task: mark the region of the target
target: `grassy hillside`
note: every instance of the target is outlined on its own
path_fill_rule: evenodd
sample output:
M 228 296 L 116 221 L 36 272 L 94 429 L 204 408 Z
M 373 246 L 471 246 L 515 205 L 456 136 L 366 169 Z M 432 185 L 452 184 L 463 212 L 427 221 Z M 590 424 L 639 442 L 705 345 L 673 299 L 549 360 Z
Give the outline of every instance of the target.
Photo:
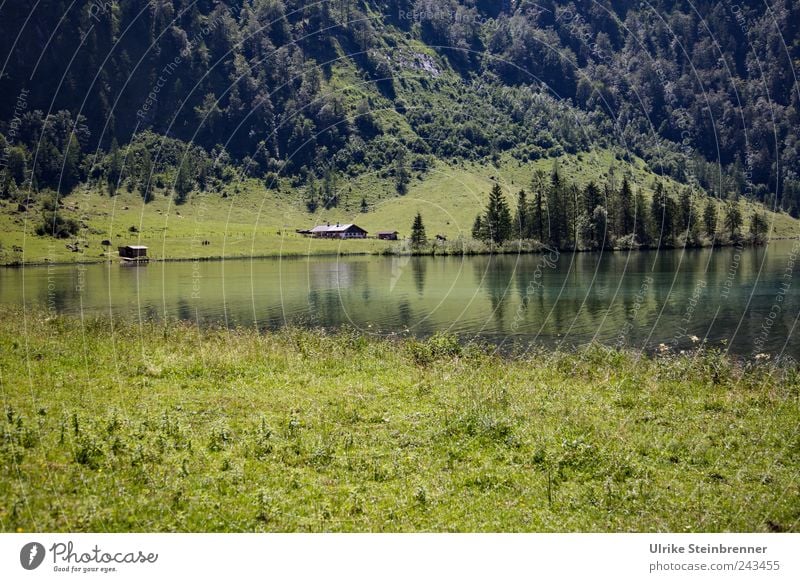
M 655 178 L 640 160 L 631 165 L 615 159 L 611 152 L 602 149 L 595 153 L 571 155 L 525 163 L 506 157 L 495 166 L 466 162 L 452 165 L 438 164 L 424 174 L 413 174 L 407 195 L 397 196 L 392 180 L 375 174 L 365 174 L 340 185 L 341 202 L 338 208 L 309 213 L 303 203 L 303 189 L 295 189 L 285 180 L 276 189 L 266 189 L 261 181 L 249 180 L 226 187 L 225 193 L 194 193 L 184 205 L 177 206 L 161 192 L 156 193 L 154 201 L 146 205 L 138 195 L 121 189 L 118 196 L 110 198 L 97 191 L 79 190 L 62 200 L 61 215 L 84 222 L 77 246 L 75 239 L 59 239 L 34 234 L 41 221 L 41 203 L 34 203 L 22 213 L 14 202 L 0 200 L 0 263 L 100 261 L 115 257 L 119 244 L 146 244 L 155 259 L 181 259 L 381 252 L 392 244 L 376 240 L 340 242 L 311 240 L 296 234 L 295 230 L 327 222 L 354 222 L 371 232 L 387 229 L 398 230 L 407 237 L 415 213 L 422 213 L 429 237 L 439 233 L 451 239 L 470 236 L 473 221 L 484 206 L 494 179 L 503 185 L 512 206 L 517 190 L 528 187 L 534 170 L 551 171 L 556 161 L 565 177 L 582 184 L 590 180 L 604 181 L 612 171 L 620 178 L 625 173 L 646 191 Z M 774 238 L 800 235 L 800 222 L 783 213 L 769 213 Z M 757 206 L 746 202 L 743 213 L 746 220 Z M 362 197 L 367 201 L 369 212 L 360 211 Z M 110 254 L 100 242 L 110 240 Z
M 287 329 L 273 334 L 118 321 L 72 319 L 8 310 L 0 312 L 0 469 L 0 531 L 798 531 L 800 513 L 797 370 L 757 365 L 742 367 L 715 352 L 651 358 L 593 348 L 577 353 L 534 353 L 509 361 L 441 335 L 424 342 L 368 339 L 344 332 L 337 335 Z

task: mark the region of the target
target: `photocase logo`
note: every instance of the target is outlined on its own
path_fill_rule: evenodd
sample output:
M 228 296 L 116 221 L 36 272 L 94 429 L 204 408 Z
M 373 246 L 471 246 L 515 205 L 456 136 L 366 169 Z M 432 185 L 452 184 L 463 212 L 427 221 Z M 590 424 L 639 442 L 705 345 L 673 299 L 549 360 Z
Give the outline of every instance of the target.
M 37 542 L 30 542 L 23 546 L 20 553 L 20 562 L 23 568 L 27 570 L 33 570 L 40 566 L 45 557 L 45 549 L 43 545 Z

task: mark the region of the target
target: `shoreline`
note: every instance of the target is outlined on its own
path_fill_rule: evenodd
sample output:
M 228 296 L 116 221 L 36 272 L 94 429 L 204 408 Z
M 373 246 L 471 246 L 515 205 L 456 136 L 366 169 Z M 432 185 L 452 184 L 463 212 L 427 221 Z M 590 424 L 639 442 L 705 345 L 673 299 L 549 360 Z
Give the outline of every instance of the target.
M 390 248 L 378 251 L 328 252 L 301 254 L 297 253 L 281 254 L 256 254 L 249 256 L 220 256 L 149 258 L 149 263 L 208 262 L 278 259 L 297 259 L 374 256 L 379 257 L 440 257 L 508 255 L 536 255 L 550 252 L 569 253 L 603 253 L 642 252 L 717 249 L 737 247 L 737 241 L 729 241 L 710 245 L 690 245 L 666 247 L 587 249 L 568 248 L 564 249 L 552 249 L 546 246 L 534 249 L 509 249 L 463 250 L 462 251 L 443 249 L 420 250 L 408 252 L 395 252 Z M 119 256 L 85 260 L 71 261 L 26 261 L 7 263 L 0 263 L 0 268 L 18 269 L 28 267 L 67 266 L 82 266 L 107 264 L 120 264 Z M 788 240 L 800 240 L 800 237 L 785 236 L 781 237 L 773 237 L 762 243 L 742 240 L 742 247 L 766 247 L 772 242 Z

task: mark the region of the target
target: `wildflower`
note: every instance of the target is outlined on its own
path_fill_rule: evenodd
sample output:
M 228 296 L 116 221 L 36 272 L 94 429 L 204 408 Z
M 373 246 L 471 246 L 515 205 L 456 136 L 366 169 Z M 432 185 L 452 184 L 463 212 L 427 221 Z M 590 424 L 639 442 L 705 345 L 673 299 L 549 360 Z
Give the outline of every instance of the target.
M 689 339 L 694 343 L 696 343 L 700 341 L 700 339 L 698 336 L 694 335 L 691 335 Z

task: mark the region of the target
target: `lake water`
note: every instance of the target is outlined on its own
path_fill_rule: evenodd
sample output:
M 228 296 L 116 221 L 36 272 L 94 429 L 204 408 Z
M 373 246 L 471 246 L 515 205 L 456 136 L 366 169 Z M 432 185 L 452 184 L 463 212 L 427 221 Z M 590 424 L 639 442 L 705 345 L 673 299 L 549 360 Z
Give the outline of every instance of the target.
M 425 336 L 442 329 L 467 338 L 480 337 L 504 346 L 534 343 L 569 346 L 595 341 L 651 350 L 663 343 L 677 350 L 696 344 L 691 335 L 741 355 L 767 354 L 800 358 L 800 342 L 796 328 L 800 307 L 800 281 L 795 280 L 800 262 L 800 241 L 776 241 L 762 248 L 616 253 L 563 253 L 468 257 L 341 257 L 162 263 L 130 268 L 116 263 L 85 266 L 50 266 L 0 269 L 0 303 L 38 306 L 64 313 L 100 313 L 129 318 L 175 317 L 205 323 L 273 328 L 288 324 L 331 327 L 353 326 L 368 334 L 410 334 Z

